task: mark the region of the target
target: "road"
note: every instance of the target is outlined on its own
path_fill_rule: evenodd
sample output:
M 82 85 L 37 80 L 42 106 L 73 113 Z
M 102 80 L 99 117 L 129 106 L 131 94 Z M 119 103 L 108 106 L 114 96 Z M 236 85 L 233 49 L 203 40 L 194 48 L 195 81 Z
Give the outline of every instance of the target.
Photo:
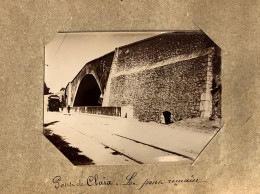
M 166 162 L 192 162 L 197 156 L 213 135 L 209 134 L 200 133 L 180 128 L 170 128 L 166 125 L 151 122 L 147 123 L 137 121 L 137 120 L 106 116 L 85 114 L 67 114 L 51 112 L 45 112 L 44 119 L 44 124 L 46 124 L 58 121 L 47 127 L 55 133 L 63 137 L 71 146 L 79 148 L 82 152 L 82 154 L 92 159 L 96 165 L 113 165 L 136 164 L 144 164 Z

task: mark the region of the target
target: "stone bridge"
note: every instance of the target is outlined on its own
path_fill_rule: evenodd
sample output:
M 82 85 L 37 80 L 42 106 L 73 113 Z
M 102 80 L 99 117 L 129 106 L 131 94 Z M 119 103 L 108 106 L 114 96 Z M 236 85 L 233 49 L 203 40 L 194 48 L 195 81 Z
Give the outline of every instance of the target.
M 114 55 L 114 51 L 99 58 L 89 62 L 85 65 L 72 81 L 67 85 L 65 95 L 66 93 L 66 104 L 71 107 L 88 106 L 101 106 L 104 93 L 106 86 L 107 81 Z
M 143 121 L 149 121 L 162 122 L 162 117 L 167 115 L 169 121 L 175 121 L 187 118 L 198 117 L 209 117 L 214 116 L 221 117 L 221 84 L 220 80 L 221 66 L 221 56 L 220 48 L 201 31 L 187 31 L 185 32 L 178 32 L 166 33 L 117 48 L 114 51 L 87 63 L 71 82 L 66 86 L 66 103 L 73 109 L 88 112 L 88 108 L 75 108 L 77 107 L 111 107 L 110 115 L 114 115 L 128 117 L 133 117 Z M 96 108 L 101 112 L 106 112 L 102 108 Z M 112 113 L 112 109 L 117 113 Z M 91 113 L 95 110 L 92 108 Z

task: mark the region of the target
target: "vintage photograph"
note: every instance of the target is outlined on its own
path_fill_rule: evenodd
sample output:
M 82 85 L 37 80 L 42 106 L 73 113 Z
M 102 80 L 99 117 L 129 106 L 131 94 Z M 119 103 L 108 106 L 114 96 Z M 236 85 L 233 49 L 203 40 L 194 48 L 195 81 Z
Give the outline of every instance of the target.
M 167 163 L 178 162 L 193 163 L 221 128 L 221 49 L 202 31 L 177 31 L 157 32 L 95 32 L 59 33 L 45 47 L 44 105 L 44 114 L 43 135 L 74 165 L 121 165 Z

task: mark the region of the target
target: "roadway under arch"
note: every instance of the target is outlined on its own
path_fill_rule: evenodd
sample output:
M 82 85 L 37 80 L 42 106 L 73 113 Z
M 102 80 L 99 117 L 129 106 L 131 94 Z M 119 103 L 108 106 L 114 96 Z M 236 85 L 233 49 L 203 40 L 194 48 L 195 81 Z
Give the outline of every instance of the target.
M 102 102 L 100 102 L 100 98 L 101 92 L 100 88 L 95 78 L 92 74 L 88 74 L 84 76 L 79 85 L 76 96 L 74 102 L 73 106 L 101 106 L 102 104 Z

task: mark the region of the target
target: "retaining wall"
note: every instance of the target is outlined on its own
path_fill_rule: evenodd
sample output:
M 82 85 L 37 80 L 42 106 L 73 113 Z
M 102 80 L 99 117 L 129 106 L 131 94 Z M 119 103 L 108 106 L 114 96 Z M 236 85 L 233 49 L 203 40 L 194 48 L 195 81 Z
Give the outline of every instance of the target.
M 83 113 L 96 114 L 101 115 L 116 116 L 120 117 L 121 115 L 121 107 L 108 107 L 94 106 L 90 106 L 88 107 L 72 107 L 71 110 L 72 114 L 73 112 L 76 113 Z

